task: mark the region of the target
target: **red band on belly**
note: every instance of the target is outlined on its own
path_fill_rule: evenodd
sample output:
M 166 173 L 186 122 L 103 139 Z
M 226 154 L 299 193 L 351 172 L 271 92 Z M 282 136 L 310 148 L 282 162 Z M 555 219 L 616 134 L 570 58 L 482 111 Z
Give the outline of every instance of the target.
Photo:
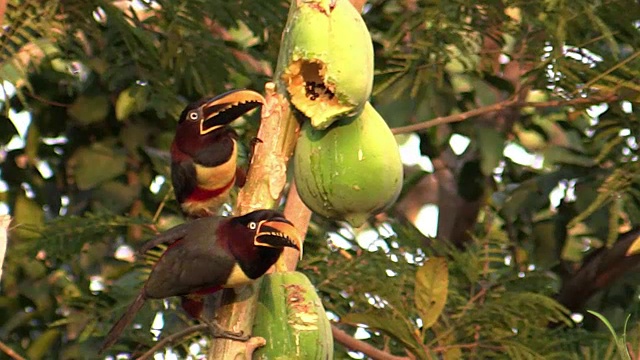
M 220 188 L 214 189 L 205 189 L 200 187 L 196 187 L 192 193 L 187 197 L 186 202 L 203 202 L 211 199 L 216 197 L 220 195 L 232 187 L 235 181 L 235 174 L 233 177 L 227 184 Z

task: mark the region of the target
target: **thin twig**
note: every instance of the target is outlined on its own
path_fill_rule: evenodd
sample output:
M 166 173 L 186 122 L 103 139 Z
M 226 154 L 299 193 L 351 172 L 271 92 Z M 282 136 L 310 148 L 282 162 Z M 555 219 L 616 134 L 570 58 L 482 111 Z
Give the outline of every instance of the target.
M 335 342 L 336 341 L 352 351 L 359 351 L 374 360 L 410 360 L 409 357 L 396 356 L 382 350 L 378 349 L 367 343 L 354 338 L 336 326 L 332 324 L 332 331 Z
M 2 277 L 2 272 L 3 262 L 5 257 L 8 240 L 9 225 L 11 221 L 11 217 L 7 215 L 0 215 L 0 281 Z
M 190 327 L 161 339 L 152 347 L 146 352 L 136 359 L 139 360 L 145 360 L 150 358 L 159 350 L 165 347 L 194 333 L 202 331 L 209 329 L 209 326 L 206 324 L 199 324 Z
M 591 87 L 595 83 L 603 78 L 607 76 L 614 71 L 622 67 L 628 63 L 634 60 L 640 56 L 640 51 L 636 51 L 635 53 L 629 56 L 625 59 L 608 69 L 603 72 L 599 73 L 599 74 L 589 81 L 583 86 L 581 88 L 587 89 Z M 574 92 L 574 94 L 577 94 L 579 90 L 577 88 Z
M 310 209 L 303 203 L 298 194 L 294 182 L 290 186 L 284 210 L 285 217 L 290 220 L 301 234 L 301 238 L 305 239 L 312 213 Z M 299 252 L 294 249 L 285 248 L 283 254 L 276 265 L 278 271 L 294 271 L 300 258 Z
M 393 134 L 401 134 L 425 130 L 432 127 L 444 124 L 459 122 L 475 117 L 489 113 L 499 111 L 511 107 L 524 107 L 543 108 L 578 105 L 587 105 L 614 101 L 620 98 L 615 95 L 597 96 L 584 98 L 580 98 L 568 100 L 555 100 L 540 102 L 517 101 L 512 98 L 490 105 L 471 110 L 461 113 L 440 117 L 414 124 L 391 129 Z
M 0 341 L 0 350 L 6 354 L 10 357 L 15 360 L 27 360 L 18 354 L 12 349 L 7 345 L 4 342 Z
M 34 98 L 34 99 L 43 103 L 47 105 L 59 107 L 63 107 L 67 108 L 73 105 L 69 103 L 63 103 L 47 99 L 33 93 L 27 92 L 25 93 L 30 97 Z
M 169 198 L 173 193 L 173 184 L 168 190 L 158 207 L 153 217 L 152 222 L 154 224 L 157 222 L 160 215 L 165 205 Z
M 503 347 L 499 346 L 486 345 L 478 342 L 466 344 L 455 344 L 435 347 L 431 348 L 432 351 L 440 353 L 448 350 L 455 349 L 471 349 L 480 348 L 498 351 L 503 351 L 504 349 Z

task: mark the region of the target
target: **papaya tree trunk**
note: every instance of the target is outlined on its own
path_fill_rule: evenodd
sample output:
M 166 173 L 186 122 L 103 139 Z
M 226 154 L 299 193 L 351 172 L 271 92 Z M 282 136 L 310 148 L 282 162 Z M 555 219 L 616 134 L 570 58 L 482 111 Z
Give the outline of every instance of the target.
M 261 140 L 255 147 L 248 173 L 246 183 L 239 194 L 236 209 L 236 215 L 244 214 L 257 209 L 276 207 L 286 183 L 286 172 L 288 160 L 292 154 L 297 137 L 298 124 L 289 109 L 289 104 L 284 95 L 277 91 L 273 82 L 265 85 L 265 96 L 266 102 L 262 109 L 261 124 L 257 137 Z M 229 330 L 250 333 L 253 325 L 260 281 L 240 289 L 226 289 L 223 293 L 220 307 L 215 311 L 217 320 L 222 327 Z M 208 359 L 250 359 L 252 350 L 257 342 L 253 341 L 246 343 L 222 339 L 213 339 Z

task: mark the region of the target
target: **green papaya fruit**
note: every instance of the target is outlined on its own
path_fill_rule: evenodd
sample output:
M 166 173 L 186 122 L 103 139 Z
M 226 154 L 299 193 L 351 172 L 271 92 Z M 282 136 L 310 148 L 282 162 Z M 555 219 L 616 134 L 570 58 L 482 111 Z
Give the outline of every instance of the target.
M 371 95 L 374 73 L 374 58 L 372 40 L 367 28 L 360 14 L 348 0 L 307 0 L 305 1 L 291 1 L 289 15 L 283 36 L 276 74 L 280 86 L 287 88 L 287 94 L 292 105 L 310 119 L 313 128 L 324 129 L 340 117 L 358 115 Z
M 312 211 L 326 217 L 337 220 L 345 220 L 356 227 L 362 225 L 370 216 L 383 210 L 395 201 L 400 193 L 403 181 L 403 168 L 396 140 L 384 120 L 370 104 L 366 103 L 363 111 L 358 118 L 338 121 L 325 131 L 317 130 L 307 123 L 303 125 L 294 156 L 294 177 L 298 192 L 302 200 Z
M 266 339 L 266 345 L 256 350 L 253 358 L 259 360 L 326 360 L 333 359 L 333 340 L 331 326 L 327 317 L 321 301 L 309 279 L 303 274 L 299 272 L 278 272 L 264 275 L 260 291 L 258 306 L 253 329 L 253 336 L 260 336 Z

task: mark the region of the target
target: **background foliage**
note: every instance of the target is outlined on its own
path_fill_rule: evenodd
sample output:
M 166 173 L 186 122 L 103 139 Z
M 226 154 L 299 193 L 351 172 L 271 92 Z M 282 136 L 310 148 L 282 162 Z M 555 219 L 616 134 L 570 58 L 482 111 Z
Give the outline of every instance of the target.
M 387 353 L 418 358 L 535 358 L 608 359 L 619 355 L 603 324 L 583 310 L 600 311 L 620 332 L 627 314 L 632 314 L 626 333 L 632 353 L 640 351 L 636 326 L 640 280 L 635 273 L 639 257 L 631 250 L 640 232 L 640 169 L 637 156 L 640 106 L 640 7 L 635 0 L 585 1 L 494 1 L 373 0 L 366 3 L 364 16 L 376 49 L 375 105 L 396 132 L 407 153 L 405 185 L 398 203 L 358 231 L 314 216 L 300 268 L 318 288 L 330 316 L 341 328 Z M 286 1 L 113 1 L 11 0 L 6 3 L 0 47 L 0 77 L 4 80 L 0 126 L 0 203 L 15 218 L 0 290 L 0 341 L 29 359 L 74 359 L 90 357 L 113 321 L 129 302 L 149 269 L 149 261 L 136 261 L 131 250 L 160 230 L 182 221 L 170 188 L 166 154 L 179 112 L 188 101 L 238 87 L 261 89 L 272 73 L 288 5 Z M 142 330 L 130 330 L 115 350 L 141 353 L 154 342 L 147 330 L 160 310 L 166 335 L 192 324 L 173 302 L 151 301 L 137 318 Z M 208 344 L 199 337 L 185 340 L 172 350 L 184 356 Z M 256 115 L 236 124 L 246 145 L 256 132 Z M 337 358 L 364 357 L 337 345 Z M 401 127 L 437 118 L 414 132 Z

